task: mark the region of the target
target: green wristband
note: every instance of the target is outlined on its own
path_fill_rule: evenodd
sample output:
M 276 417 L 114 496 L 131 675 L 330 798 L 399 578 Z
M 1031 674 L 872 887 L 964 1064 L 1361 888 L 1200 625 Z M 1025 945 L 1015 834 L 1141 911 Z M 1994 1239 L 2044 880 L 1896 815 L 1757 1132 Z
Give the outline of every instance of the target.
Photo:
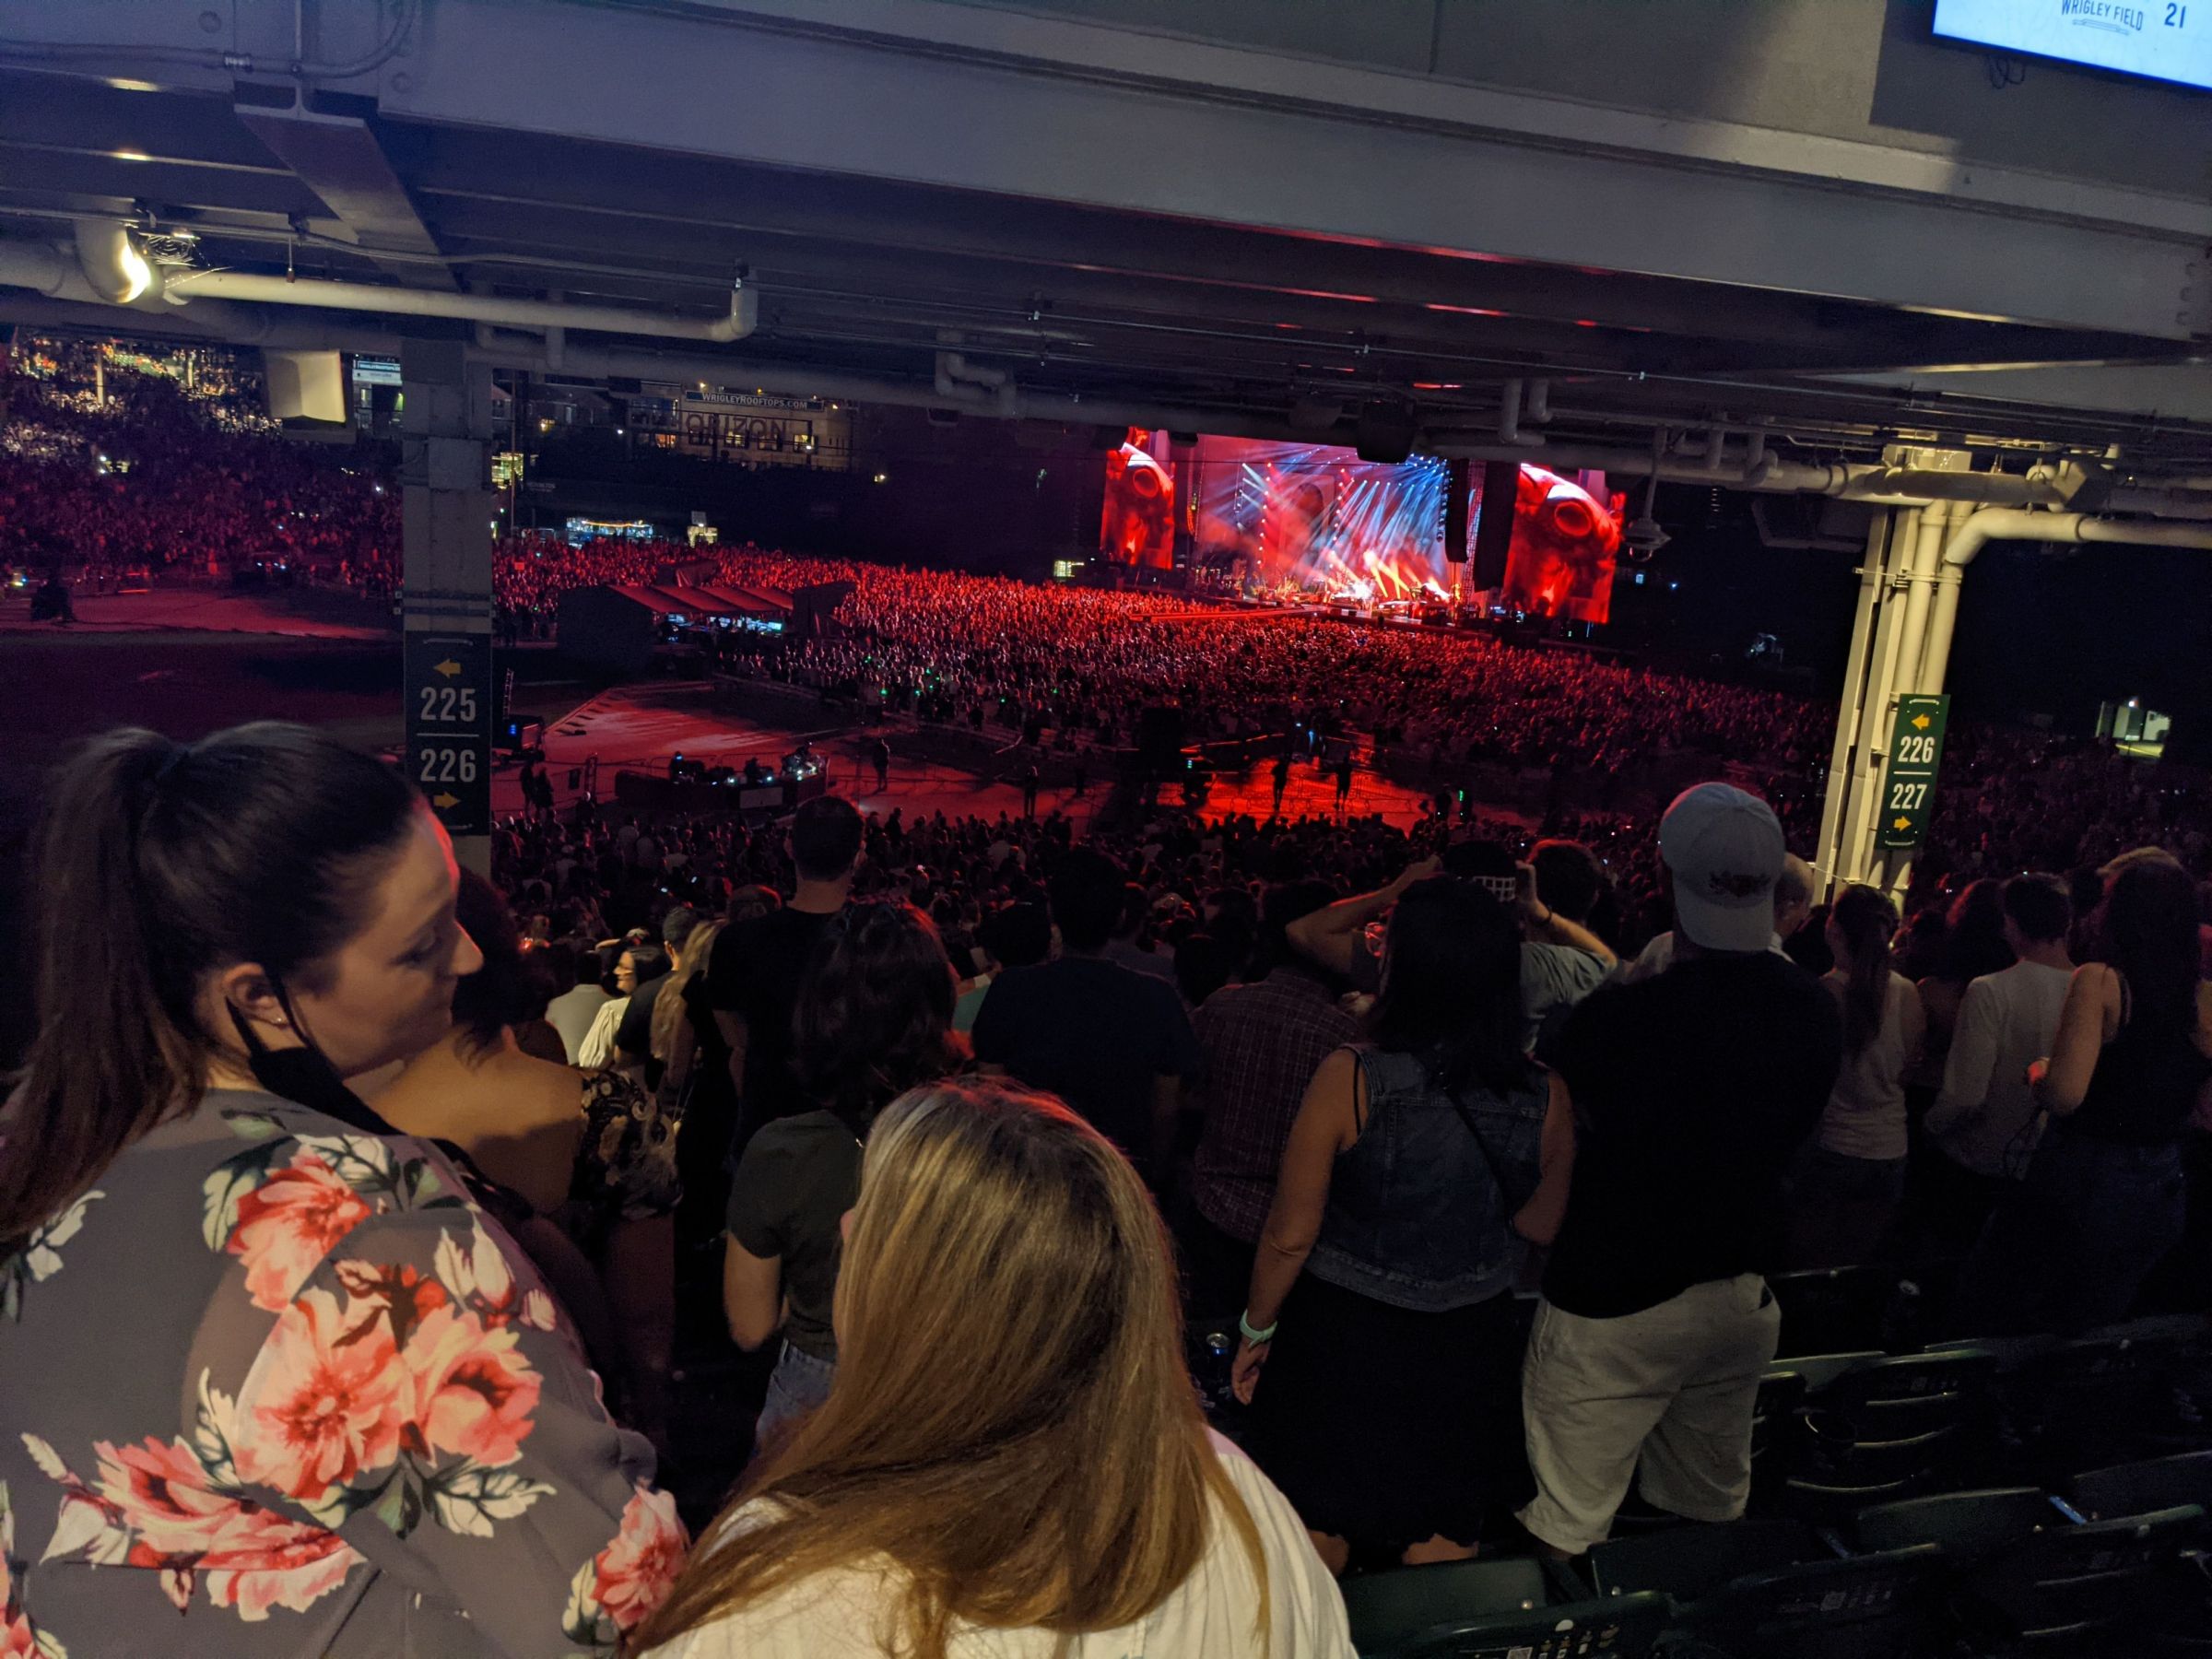
M 1279 1326 L 1279 1319 L 1264 1329 L 1256 1329 L 1252 1325 L 1246 1313 L 1241 1313 L 1238 1324 L 1240 1332 L 1244 1339 L 1254 1346 L 1263 1346 L 1272 1341 Z

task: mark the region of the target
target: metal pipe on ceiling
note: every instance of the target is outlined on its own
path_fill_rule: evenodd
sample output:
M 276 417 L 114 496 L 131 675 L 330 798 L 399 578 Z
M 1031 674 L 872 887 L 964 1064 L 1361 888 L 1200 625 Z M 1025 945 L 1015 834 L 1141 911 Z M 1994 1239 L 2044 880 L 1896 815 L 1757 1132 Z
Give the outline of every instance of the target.
M 171 276 L 164 296 L 172 303 L 190 303 L 204 296 L 246 302 L 459 320 L 539 330 L 564 328 L 731 344 L 747 336 L 758 327 L 759 288 L 740 281 L 731 288 L 728 314 L 710 322 L 681 318 L 637 310 L 315 279 L 297 279 L 229 271 L 192 271 Z
M 1038 393 L 1009 383 L 987 402 L 939 395 L 935 383 L 815 369 L 809 366 L 571 346 L 568 348 L 568 372 L 582 376 L 695 382 L 797 396 L 817 396 L 910 407 L 947 408 L 991 418 L 1040 419 L 1075 424 L 1198 429 L 1227 436 L 1310 442 L 1349 440 L 1348 429 L 1319 434 L 1295 430 L 1287 418 Z M 500 368 L 543 371 L 547 367 L 542 351 L 521 346 L 470 349 L 471 359 Z
M 2072 512 L 2033 512 L 2017 509 L 1984 507 L 1969 514 L 1951 535 L 1943 553 L 1944 564 L 1959 570 L 1971 564 L 1991 540 L 2025 540 L 2069 545 L 2094 544 L 2149 546 L 2212 550 L 2212 526 L 2118 520 Z

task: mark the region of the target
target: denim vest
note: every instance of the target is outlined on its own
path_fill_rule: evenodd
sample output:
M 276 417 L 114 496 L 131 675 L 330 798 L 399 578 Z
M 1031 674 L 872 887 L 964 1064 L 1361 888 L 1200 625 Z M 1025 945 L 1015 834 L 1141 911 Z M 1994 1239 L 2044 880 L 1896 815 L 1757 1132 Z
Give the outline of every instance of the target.
M 1354 1147 L 1336 1157 L 1320 1235 L 1306 1269 L 1324 1281 L 1394 1307 L 1423 1312 L 1442 1312 L 1475 1304 L 1512 1287 L 1523 1265 L 1527 1246 L 1509 1223 L 1537 1185 L 1547 1092 L 1540 1075 L 1507 1097 L 1474 1085 L 1460 1091 L 1465 1118 L 1417 1056 L 1354 1046 L 1370 1104 L 1364 1128 Z M 1480 1145 L 1466 1118 L 1480 1130 Z

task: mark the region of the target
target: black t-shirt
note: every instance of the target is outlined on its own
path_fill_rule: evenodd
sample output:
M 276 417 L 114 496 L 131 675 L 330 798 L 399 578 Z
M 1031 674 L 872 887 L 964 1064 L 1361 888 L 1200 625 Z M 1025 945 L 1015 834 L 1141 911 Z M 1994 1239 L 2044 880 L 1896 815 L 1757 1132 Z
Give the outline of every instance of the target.
M 1784 1171 L 1817 1126 L 1841 1064 L 1841 1012 L 1815 977 L 1782 957 L 1764 952 L 1750 957 L 1691 958 L 1648 981 L 1594 993 L 1566 1021 L 1555 1057 L 1576 1107 L 1577 1147 L 1565 1218 L 1544 1278 L 1545 1298 L 1566 1312 L 1592 1318 L 1617 1317 L 1653 1307 L 1696 1284 L 1775 1266 L 1783 1230 L 1781 1186 Z
M 827 935 L 836 915 L 784 908 L 723 931 L 716 939 L 707 972 L 710 1008 L 741 1015 L 747 1028 L 742 1105 L 747 1122 L 756 1124 L 811 1109 L 813 1105 L 792 1075 L 793 1018 L 802 976 L 815 947 Z
M 830 1315 L 841 1249 L 841 1220 L 859 1196 L 862 1147 L 852 1127 L 827 1111 L 814 1110 L 765 1125 L 748 1143 L 734 1177 L 727 1214 L 727 1232 L 757 1258 L 780 1258 L 789 1312 L 783 1334 L 794 1347 L 818 1359 L 833 1359 L 837 1357 Z
M 982 1063 L 1001 1065 L 1023 1083 L 1058 1095 L 1126 1151 L 1141 1170 L 1149 1168 L 1152 1087 L 1158 1077 L 1195 1075 L 1204 1058 L 1176 990 L 1169 982 L 1097 958 L 1071 957 L 1049 964 L 1010 970 L 994 979 L 977 1016 L 972 1034 L 975 1056 Z

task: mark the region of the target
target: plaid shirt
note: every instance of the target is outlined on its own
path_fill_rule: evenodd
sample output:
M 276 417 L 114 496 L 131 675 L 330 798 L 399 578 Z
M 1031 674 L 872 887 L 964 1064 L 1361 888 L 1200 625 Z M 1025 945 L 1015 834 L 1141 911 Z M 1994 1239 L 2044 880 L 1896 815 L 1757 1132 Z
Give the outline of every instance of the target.
M 1296 968 L 1277 968 L 1260 983 L 1226 988 L 1206 1000 L 1194 1017 L 1194 1030 L 1206 1056 L 1204 1128 L 1195 1156 L 1194 1203 L 1206 1220 L 1240 1240 L 1256 1242 L 1270 1206 L 1286 1142 L 1305 1089 L 1325 1057 L 1358 1036 L 1358 1025 L 1320 981 Z

